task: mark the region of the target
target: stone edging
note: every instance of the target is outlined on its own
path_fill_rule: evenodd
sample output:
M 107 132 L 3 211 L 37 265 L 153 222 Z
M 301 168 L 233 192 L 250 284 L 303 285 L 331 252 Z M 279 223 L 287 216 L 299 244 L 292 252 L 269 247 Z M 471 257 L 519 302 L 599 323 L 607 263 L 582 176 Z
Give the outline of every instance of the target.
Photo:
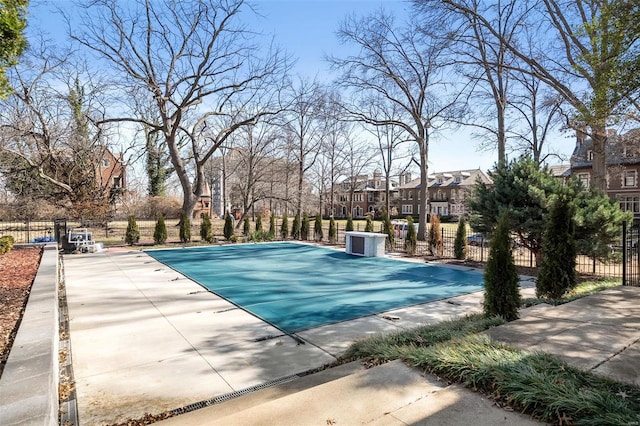
M 38 271 L 32 286 L 25 312 L 10 353 L 0 383 L 0 426 L 16 425 L 58 425 L 59 344 L 58 293 L 58 246 L 54 243 L 45 245 Z

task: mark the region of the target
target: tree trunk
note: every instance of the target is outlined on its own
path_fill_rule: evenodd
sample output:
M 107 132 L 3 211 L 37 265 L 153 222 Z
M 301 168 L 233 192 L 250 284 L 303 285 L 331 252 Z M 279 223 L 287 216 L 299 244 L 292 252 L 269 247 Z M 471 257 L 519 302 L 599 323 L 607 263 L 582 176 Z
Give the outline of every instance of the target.
M 591 137 L 593 142 L 592 152 L 593 150 L 592 173 L 591 185 L 602 192 L 606 192 L 607 188 L 606 175 L 606 156 L 605 149 L 607 138 L 606 130 L 604 126 L 597 125 L 595 126 L 591 126 L 592 133 Z
M 420 191 L 419 210 L 419 224 L 417 237 L 419 241 L 426 241 L 427 217 L 428 213 L 427 209 L 428 201 L 428 143 L 425 138 L 418 142 L 420 149 L 420 171 L 421 183 L 419 193 Z

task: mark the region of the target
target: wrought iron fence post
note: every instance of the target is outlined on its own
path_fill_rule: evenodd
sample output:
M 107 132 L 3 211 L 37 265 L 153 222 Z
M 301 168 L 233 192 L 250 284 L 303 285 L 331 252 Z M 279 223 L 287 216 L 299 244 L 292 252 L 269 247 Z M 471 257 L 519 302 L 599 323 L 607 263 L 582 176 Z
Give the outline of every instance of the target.
M 625 220 L 622 225 L 622 270 L 622 286 L 627 285 L 627 225 Z

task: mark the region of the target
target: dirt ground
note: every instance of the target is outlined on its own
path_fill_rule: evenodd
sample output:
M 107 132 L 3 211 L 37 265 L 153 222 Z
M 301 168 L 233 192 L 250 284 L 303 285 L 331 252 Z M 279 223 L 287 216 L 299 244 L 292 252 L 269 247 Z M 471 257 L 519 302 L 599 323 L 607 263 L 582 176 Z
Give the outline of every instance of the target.
M 29 295 L 30 289 L 36 274 L 40 261 L 42 249 L 38 248 L 15 248 L 9 252 L 0 256 L 0 377 L 2 372 L 12 344 Z

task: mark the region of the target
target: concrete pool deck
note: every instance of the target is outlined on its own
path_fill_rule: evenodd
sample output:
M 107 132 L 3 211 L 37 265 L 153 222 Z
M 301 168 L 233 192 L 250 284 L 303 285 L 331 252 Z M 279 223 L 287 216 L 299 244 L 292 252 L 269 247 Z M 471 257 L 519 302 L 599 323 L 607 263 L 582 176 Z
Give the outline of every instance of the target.
M 223 395 L 246 392 L 332 363 L 356 339 L 381 332 L 390 332 L 424 323 L 440 321 L 481 310 L 482 292 L 474 293 L 299 332 L 296 338 L 284 335 L 277 329 L 210 292 L 142 252 L 125 250 L 64 257 L 65 282 L 78 413 L 81 424 L 110 424 L 178 408 Z M 533 281 L 523 281 L 528 291 L 533 291 Z

